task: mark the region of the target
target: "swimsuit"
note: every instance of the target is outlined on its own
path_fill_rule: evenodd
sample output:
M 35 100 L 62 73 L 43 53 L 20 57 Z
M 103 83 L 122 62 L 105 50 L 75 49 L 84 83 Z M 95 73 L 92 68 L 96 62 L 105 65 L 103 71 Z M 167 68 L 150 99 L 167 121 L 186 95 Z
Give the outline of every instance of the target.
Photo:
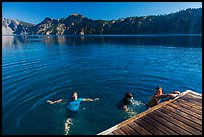
M 67 111 L 67 117 L 71 117 L 70 118 L 75 116 L 76 115 L 78 110 L 79 110 L 79 107 L 82 100 L 83 102 L 83 98 L 79 98 L 76 100 L 67 102 L 67 106 L 68 110 L 67 109 L 68 113 Z
M 80 102 L 83 101 L 83 98 L 79 98 L 76 100 L 67 102 L 67 106 L 69 110 L 74 111 L 78 111 L 79 110 Z

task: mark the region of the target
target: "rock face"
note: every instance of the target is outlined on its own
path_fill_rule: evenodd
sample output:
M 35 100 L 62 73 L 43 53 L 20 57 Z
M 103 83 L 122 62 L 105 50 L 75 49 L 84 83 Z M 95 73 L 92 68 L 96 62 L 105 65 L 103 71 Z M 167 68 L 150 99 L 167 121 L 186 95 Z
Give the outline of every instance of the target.
M 6 26 L 3 26 L 2 24 L 2 35 L 13 35 L 13 32 L 10 27 Z
M 29 31 L 28 28 L 31 28 L 29 27 L 34 25 L 32 24 L 21 21 L 13 19 L 10 19 L 2 18 L 2 35 L 9 35 L 18 34 L 22 35 L 24 34 L 28 34 Z
M 104 20 L 93 20 L 76 13 L 68 16 L 67 18 L 56 19 L 48 18 L 50 17 L 45 18 L 42 22 L 36 25 L 29 24 L 24 22 L 24 23 L 15 20 L 2 19 L 2 30 L 5 26 L 4 31 L 6 32 L 10 32 L 9 27 L 13 32 L 15 34 L 30 34 L 53 35 L 75 35 L 98 34 L 202 34 L 202 8 L 197 9 L 188 9 L 166 15 L 134 17 L 120 18 L 122 19 L 108 21 Z M 4 24 L 3 21 L 4 20 Z

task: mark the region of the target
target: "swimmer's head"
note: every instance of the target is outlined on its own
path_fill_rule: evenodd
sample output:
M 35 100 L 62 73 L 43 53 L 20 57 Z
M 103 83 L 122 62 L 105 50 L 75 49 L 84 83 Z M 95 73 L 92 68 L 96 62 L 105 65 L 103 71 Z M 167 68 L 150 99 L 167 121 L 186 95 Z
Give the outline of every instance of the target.
M 133 95 L 129 92 L 128 92 L 125 94 L 124 103 L 128 105 L 131 103 L 132 103 L 133 99 Z
M 129 92 L 128 91 L 125 95 L 126 98 L 133 98 L 133 95 Z
M 78 96 L 77 92 L 75 91 L 74 91 L 71 96 L 72 100 L 77 100 Z
M 156 89 L 155 90 L 157 95 L 159 95 L 163 94 L 163 92 L 162 87 L 156 87 Z

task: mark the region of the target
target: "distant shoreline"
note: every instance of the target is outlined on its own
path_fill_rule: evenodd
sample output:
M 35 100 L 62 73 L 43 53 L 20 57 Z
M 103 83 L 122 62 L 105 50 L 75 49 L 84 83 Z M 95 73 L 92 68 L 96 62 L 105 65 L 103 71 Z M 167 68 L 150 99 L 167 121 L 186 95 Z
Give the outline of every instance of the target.
M 38 35 L 40 34 L 36 35 L 30 35 L 32 34 L 27 35 L 23 34 L 25 35 L 18 35 L 16 34 L 12 35 L 8 35 L 2 34 L 2 36 L 136 36 L 141 37 L 139 36 L 143 37 L 144 36 L 149 37 L 147 36 L 151 37 L 156 36 L 154 37 L 161 36 L 163 37 L 168 36 L 202 36 L 202 34 L 121 34 L 123 35 L 119 34 L 118 35 L 116 34 L 107 34 L 103 35 L 105 34 L 91 35 Z

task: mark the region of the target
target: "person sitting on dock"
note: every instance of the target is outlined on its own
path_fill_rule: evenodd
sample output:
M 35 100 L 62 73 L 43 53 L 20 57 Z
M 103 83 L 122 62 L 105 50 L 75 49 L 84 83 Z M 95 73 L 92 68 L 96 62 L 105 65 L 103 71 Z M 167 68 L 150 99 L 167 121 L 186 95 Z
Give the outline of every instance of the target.
M 158 103 L 159 105 L 160 100 L 163 98 L 169 98 L 173 99 L 174 98 L 181 93 L 178 91 L 174 91 L 168 94 L 163 94 L 163 92 L 162 87 L 156 87 L 155 91 L 157 92 L 152 96 L 151 97 L 146 105 L 146 108 L 149 109 L 157 105 Z
M 47 101 L 49 104 L 62 103 L 67 103 L 68 113 L 68 117 L 65 123 L 65 135 L 67 135 L 69 130 L 69 125 L 73 123 L 70 122 L 72 121 L 71 117 L 73 117 L 79 109 L 80 103 L 83 101 L 95 101 L 100 99 L 98 98 L 93 99 L 89 98 L 78 98 L 78 95 L 76 91 L 72 93 L 71 96 L 71 101 L 67 101 L 66 99 L 61 99 L 54 101 L 49 100 Z
M 129 92 L 127 92 L 124 97 L 122 101 L 121 100 L 119 104 L 121 109 L 125 111 L 128 111 L 128 105 L 130 105 L 132 103 L 133 99 L 133 95 Z

